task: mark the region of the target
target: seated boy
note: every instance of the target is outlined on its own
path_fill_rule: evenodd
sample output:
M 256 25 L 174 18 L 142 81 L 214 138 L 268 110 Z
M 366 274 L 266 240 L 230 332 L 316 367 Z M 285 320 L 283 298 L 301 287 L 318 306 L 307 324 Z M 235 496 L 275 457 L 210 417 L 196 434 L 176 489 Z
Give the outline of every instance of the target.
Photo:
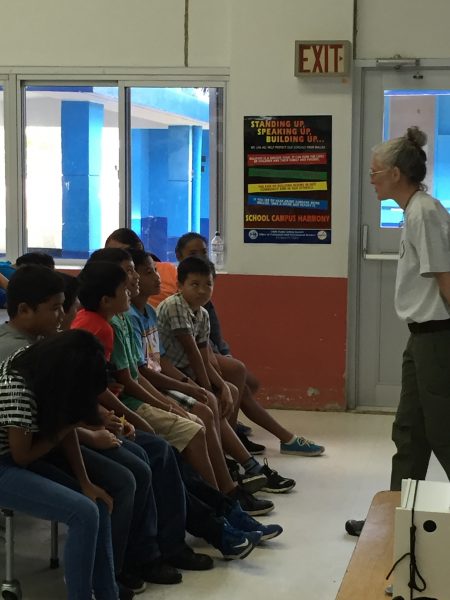
M 277 437 L 280 441 L 280 452 L 284 454 L 307 456 L 319 456 L 325 451 L 324 447 L 293 433 L 285 428 L 258 402 L 254 396 L 258 389 L 259 383 L 256 378 L 241 361 L 235 359 L 231 355 L 229 346 L 224 340 L 221 333 L 220 323 L 211 299 L 205 306 L 210 318 L 210 344 L 214 351 L 212 358 L 213 362 L 224 377 L 235 383 L 240 392 L 240 408 L 247 417 Z M 190 256 L 207 256 L 207 246 L 206 239 L 197 232 L 189 232 L 180 237 L 175 248 L 177 259 L 181 261 Z M 242 432 L 239 436 L 245 447 L 253 454 L 261 454 L 265 449 L 263 445 L 253 443 Z M 237 413 L 234 414 L 234 422 L 237 418 Z
M 169 362 L 186 376 L 209 391 L 214 391 L 220 402 L 227 402 L 227 384 L 210 361 L 209 346 L 209 316 L 203 305 L 210 300 L 213 289 L 213 265 L 206 259 L 196 256 L 191 256 L 182 261 L 177 268 L 179 292 L 163 301 L 157 309 L 159 335 L 165 350 L 163 365 Z M 288 492 L 295 486 L 295 480 L 284 478 L 266 464 L 262 467 L 243 447 L 229 423 L 222 431 L 224 450 L 236 458 L 230 450 L 231 442 L 236 448 L 236 441 L 248 457 L 245 461 L 238 459 L 247 474 L 262 473 L 266 476 L 268 481 L 262 489 L 271 492 Z
M 114 366 L 114 376 L 117 382 L 124 386 L 121 399 L 125 405 L 147 421 L 157 433 L 163 436 L 167 441 L 181 452 L 185 458 L 208 482 L 217 488 L 217 483 L 207 450 L 204 425 L 198 418 L 188 413 L 174 401 L 166 397 L 147 381 L 138 371 L 136 351 L 134 347 L 132 326 L 127 315 L 108 308 L 108 312 L 103 315 L 105 321 L 109 319 L 114 332 L 114 342 L 111 361 Z M 96 262 L 116 262 L 127 274 L 127 286 L 131 293 L 138 291 L 139 277 L 135 271 L 130 255 L 125 251 L 118 248 L 109 248 L 94 252 L 86 265 Z
M 263 525 L 252 519 L 247 518 L 239 509 L 237 503 L 225 497 L 206 483 L 178 457 L 179 463 L 183 467 L 184 481 L 191 483 L 195 489 L 195 495 L 184 488 L 181 482 L 174 450 L 160 437 L 136 430 L 136 443 L 146 451 L 152 468 L 159 527 L 159 540 L 164 550 L 175 545 L 179 536 L 177 525 L 187 517 L 187 527 L 192 534 L 203 537 L 217 548 L 228 558 L 245 558 L 259 540 L 257 532 L 263 533 L 261 539 L 266 540 L 281 534 L 282 528 L 277 525 Z M 120 301 L 121 290 L 117 290 L 126 277 L 125 273 L 119 266 L 112 263 L 95 262 L 86 266 L 79 277 L 81 285 L 78 292 L 84 305 L 108 304 L 114 296 L 119 296 L 115 301 Z M 83 323 L 94 329 L 101 338 L 105 337 L 102 333 L 106 328 L 96 313 L 92 315 L 86 314 L 92 311 L 81 309 L 78 314 L 78 324 Z M 66 276 L 67 305 L 65 300 L 66 315 L 72 313 L 73 306 L 77 306 L 76 289 L 74 278 Z M 170 563 L 180 567 L 195 566 L 199 559 L 185 548 L 183 557 L 170 558 Z M 178 496 L 184 505 L 184 494 L 186 494 L 187 512 L 182 505 L 176 509 Z M 117 399 L 116 413 L 123 416 L 123 405 Z M 101 294 L 105 289 L 109 289 L 110 299 Z M 215 511 L 206 506 L 213 502 Z M 221 520 L 217 515 L 222 515 L 227 518 Z M 171 536 L 165 536 L 165 531 L 169 532 Z
M 16 262 L 13 266 L 10 261 L 0 261 L 0 308 L 6 307 L 6 292 L 10 278 L 18 267 L 31 264 L 41 265 L 49 268 L 54 269 L 54 260 L 52 256 L 42 252 L 29 252 L 17 258 Z
M 236 450 L 244 464 L 251 456 L 242 448 L 235 449 L 239 443 L 225 417 L 218 415 L 215 397 L 191 380 L 185 381 L 187 377 L 177 369 L 166 362 L 166 372 L 162 371 L 159 358 L 161 349 L 157 327 L 156 311 L 146 302 L 148 297 L 159 291 L 159 277 L 150 254 L 143 251 L 129 251 L 139 275 L 139 293 L 131 298 L 132 304 L 129 313 L 135 335 L 136 345 L 141 354 L 139 370 L 158 388 L 177 400 L 188 410 L 204 418 L 205 409 L 212 416 L 208 418 L 207 437 L 211 460 L 221 491 L 228 494 L 240 494 L 230 476 L 226 464 L 221 444 L 221 435 L 235 438 L 230 444 L 232 452 Z M 245 509 L 252 510 L 261 509 L 263 501 L 252 497 L 241 497 L 240 500 Z M 241 482 L 242 486 L 251 491 L 255 475 L 243 475 Z M 213 407 L 219 421 L 217 431 L 209 404 Z M 263 485 L 267 482 L 263 479 Z

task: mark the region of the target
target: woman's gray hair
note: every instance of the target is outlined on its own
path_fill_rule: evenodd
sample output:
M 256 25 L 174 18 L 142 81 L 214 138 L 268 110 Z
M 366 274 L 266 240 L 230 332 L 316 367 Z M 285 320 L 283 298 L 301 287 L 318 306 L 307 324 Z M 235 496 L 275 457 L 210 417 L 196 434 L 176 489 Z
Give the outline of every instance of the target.
M 426 190 L 426 186 L 423 182 L 426 175 L 426 154 L 423 149 L 427 141 L 427 135 L 417 127 L 414 126 L 409 128 L 404 136 L 387 141 L 374 147 L 372 151 L 373 155 L 383 166 L 390 167 L 397 167 L 403 175 L 405 175 L 411 183 L 418 185 L 421 190 Z

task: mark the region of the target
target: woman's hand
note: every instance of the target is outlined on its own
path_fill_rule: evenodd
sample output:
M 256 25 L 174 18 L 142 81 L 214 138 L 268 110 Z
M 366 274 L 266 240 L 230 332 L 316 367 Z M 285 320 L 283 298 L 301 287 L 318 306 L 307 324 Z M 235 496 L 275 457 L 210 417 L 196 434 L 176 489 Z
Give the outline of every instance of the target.
M 96 485 L 89 481 L 87 481 L 81 485 L 83 494 L 89 498 L 94 502 L 98 502 L 96 501 L 99 500 L 103 501 L 106 505 L 110 514 L 113 509 L 113 500 L 111 496 L 102 488 Z

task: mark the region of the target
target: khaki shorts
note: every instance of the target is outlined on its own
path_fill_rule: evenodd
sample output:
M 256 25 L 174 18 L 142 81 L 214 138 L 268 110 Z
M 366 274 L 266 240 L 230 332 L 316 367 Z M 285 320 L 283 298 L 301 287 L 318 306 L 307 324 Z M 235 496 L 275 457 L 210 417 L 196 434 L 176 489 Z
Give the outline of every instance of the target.
M 193 415 L 194 420 L 190 420 L 171 412 L 165 411 L 147 404 L 143 403 L 136 409 L 136 413 L 150 424 L 153 428 L 156 434 L 161 435 L 170 445 L 175 447 L 181 453 L 193 438 L 205 426 Z

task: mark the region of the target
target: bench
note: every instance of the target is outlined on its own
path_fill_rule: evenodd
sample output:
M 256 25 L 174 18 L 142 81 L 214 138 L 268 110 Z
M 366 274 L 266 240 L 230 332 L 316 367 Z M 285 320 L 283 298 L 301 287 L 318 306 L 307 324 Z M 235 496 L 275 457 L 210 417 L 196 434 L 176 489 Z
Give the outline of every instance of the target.
M 395 508 L 400 505 L 400 492 L 383 491 L 377 493 L 374 497 L 369 510 L 364 527 L 358 540 L 335 600 L 385 600 L 389 598 L 385 593 L 385 589 L 392 582 L 385 579 L 392 566 L 393 560 L 394 526 Z
M 14 511 L 4 508 L 0 508 L 5 518 L 5 530 L 4 534 L 5 546 L 5 578 L 0 587 L 0 591 L 1 595 L 4 600 L 22 600 L 22 592 L 20 582 L 14 578 Z M 58 548 L 58 522 L 55 521 L 51 523 L 51 545 L 50 568 L 54 569 L 59 567 Z

